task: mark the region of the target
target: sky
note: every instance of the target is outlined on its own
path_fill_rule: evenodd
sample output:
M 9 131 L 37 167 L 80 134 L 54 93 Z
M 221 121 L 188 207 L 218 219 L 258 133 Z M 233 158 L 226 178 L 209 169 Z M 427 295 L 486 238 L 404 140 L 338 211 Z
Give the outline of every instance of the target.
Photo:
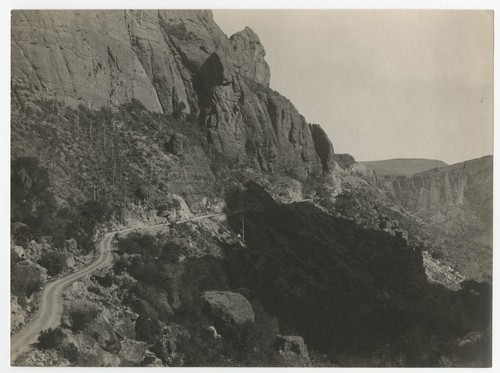
M 362 10 L 214 10 L 214 19 L 228 36 L 248 26 L 257 33 L 266 51 L 266 58 L 271 70 L 271 88 L 288 97 L 309 123 L 318 123 L 324 128 L 333 144 L 336 153 L 349 153 L 359 161 L 395 158 L 416 158 L 439 159 L 451 164 L 493 153 L 493 13 L 488 11 Z

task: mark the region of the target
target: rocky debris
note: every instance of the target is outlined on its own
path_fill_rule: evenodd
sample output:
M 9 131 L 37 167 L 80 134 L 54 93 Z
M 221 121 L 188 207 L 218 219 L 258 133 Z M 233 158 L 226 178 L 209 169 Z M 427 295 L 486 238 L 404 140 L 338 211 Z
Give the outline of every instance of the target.
M 228 291 L 205 291 L 202 296 L 208 307 L 210 313 L 217 319 L 228 325 L 241 325 L 248 322 L 255 322 L 255 316 L 252 307 L 248 300 L 240 294 Z
M 169 137 L 171 138 L 166 142 L 165 147 L 165 149 L 170 153 L 178 156 L 183 154 L 185 147 L 186 146 L 188 142 L 187 137 L 181 134 L 176 133 Z
M 124 312 L 125 314 L 129 316 L 132 321 L 136 321 L 139 317 L 139 314 L 136 313 L 131 310 L 130 307 L 127 307 Z
M 162 359 L 157 358 L 154 353 L 150 352 L 151 351 L 146 351 L 145 357 L 142 363 L 145 367 L 164 367 L 164 365 L 161 360 Z
M 426 276 L 429 283 L 436 283 L 440 284 L 453 291 L 457 291 L 461 289 L 460 283 L 465 280 L 465 277 L 449 266 L 442 263 L 439 259 L 434 259 L 428 251 L 422 251 L 423 264 L 425 271 Z
M 121 360 L 116 354 L 112 354 L 105 351 L 102 355 L 102 366 L 105 367 L 117 367 L 121 366 Z
M 274 342 L 274 351 L 278 352 L 279 359 L 284 365 L 289 366 L 302 367 L 306 367 L 311 365 L 311 361 L 308 352 L 306 344 L 301 336 L 277 335 L 276 334 Z
M 138 314 L 132 315 L 128 315 L 124 314 L 122 317 L 118 318 L 118 320 L 114 322 L 114 329 L 116 333 L 120 338 L 135 339 L 135 325 L 132 318 L 138 319 Z
M 125 339 L 121 341 L 121 349 L 118 355 L 121 361 L 121 366 L 139 366 L 145 358 L 149 347 L 146 342 L 139 341 L 133 340 Z
M 169 366 L 179 365 L 182 366 L 181 355 L 182 354 L 178 354 L 176 341 L 180 339 L 188 339 L 191 337 L 188 331 L 183 327 L 179 325 L 175 324 L 171 324 L 167 326 L 162 324 L 163 331 L 163 335 L 160 341 L 158 341 L 155 345 L 151 347 L 151 351 L 155 352 L 155 356 L 161 359 L 163 363 Z
M 61 344 L 66 349 L 72 349 L 76 351 L 76 356 L 74 356 L 75 360 L 78 361 L 80 366 L 98 366 L 102 360 L 105 353 L 95 339 L 91 336 L 85 333 L 73 333 L 71 330 L 62 328 L 61 330 L 64 336 Z
M 26 254 L 31 260 L 35 261 L 39 260 L 42 254 L 42 252 L 47 250 L 50 248 L 46 243 L 42 242 L 40 243 L 34 240 L 31 240 L 27 246 L 26 250 Z
M 26 312 L 21 305 L 19 305 L 17 297 L 11 294 L 10 300 L 12 301 L 10 302 L 11 308 L 11 315 L 10 319 L 11 327 L 11 333 L 19 328 L 25 324 L 28 316 Z
M 52 350 L 34 350 L 19 356 L 16 360 L 16 365 L 22 366 L 33 367 L 70 367 L 72 366 L 71 362 L 66 359 L 61 357 L 56 351 Z

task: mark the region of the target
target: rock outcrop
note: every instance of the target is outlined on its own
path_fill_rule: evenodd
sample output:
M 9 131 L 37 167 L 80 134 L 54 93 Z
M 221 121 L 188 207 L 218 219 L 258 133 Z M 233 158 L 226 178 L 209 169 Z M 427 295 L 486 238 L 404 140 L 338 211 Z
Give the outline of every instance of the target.
M 209 308 L 210 312 L 213 316 L 227 325 L 241 325 L 248 322 L 254 322 L 255 318 L 253 310 L 251 305 L 243 295 L 237 293 L 226 291 L 207 291 L 203 293 L 203 298 Z
M 269 86 L 270 82 L 270 69 L 264 58 L 266 54 L 265 50 L 261 43 L 259 38 L 251 28 L 245 26 L 245 29 L 232 35 L 229 39 L 236 56 L 236 65 L 242 75 L 247 76 L 259 83 Z
M 116 107 L 136 99 L 151 111 L 177 115 L 190 114 L 199 115 L 201 126 L 213 148 L 234 163 L 250 165 L 262 171 L 293 171 L 298 179 L 330 169 L 333 159 L 333 148 L 325 133 L 316 124 L 311 128 L 288 99 L 269 89 L 270 70 L 265 60 L 265 51 L 257 35 L 249 27 L 227 38 L 216 24 L 210 11 L 183 10 L 41 11 L 19 10 L 12 13 L 12 84 L 43 98 L 65 103 L 71 106 L 83 105 L 90 108 Z
M 180 155 L 183 153 L 184 149 L 185 148 L 188 141 L 186 137 L 187 136 L 185 136 L 181 134 L 173 134 L 165 145 L 166 150 L 170 153 L 176 155 Z
M 354 157 L 349 154 L 334 154 L 333 156 L 333 160 L 343 169 L 347 169 L 352 165 L 356 163 Z
M 334 156 L 334 150 L 330 140 L 322 128 L 317 124 L 311 124 L 311 130 L 313 139 L 316 152 L 320 158 L 324 173 L 326 173 L 334 168 L 335 159 Z
M 278 358 L 283 365 L 287 366 L 302 367 L 306 367 L 311 365 L 311 361 L 308 352 L 307 347 L 302 337 L 298 336 L 276 335 L 274 342 L 274 350 L 278 353 Z

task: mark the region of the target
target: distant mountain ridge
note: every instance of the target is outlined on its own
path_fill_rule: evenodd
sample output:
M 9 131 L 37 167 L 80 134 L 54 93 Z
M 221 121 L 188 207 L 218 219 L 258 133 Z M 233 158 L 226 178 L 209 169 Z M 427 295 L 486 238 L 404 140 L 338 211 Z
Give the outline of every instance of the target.
M 374 171 L 379 177 L 390 176 L 406 176 L 408 177 L 421 172 L 430 170 L 436 167 L 444 167 L 448 165 L 440 160 L 414 158 L 396 158 L 392 159 L 375 161 L 371 161 L 357 162 Z

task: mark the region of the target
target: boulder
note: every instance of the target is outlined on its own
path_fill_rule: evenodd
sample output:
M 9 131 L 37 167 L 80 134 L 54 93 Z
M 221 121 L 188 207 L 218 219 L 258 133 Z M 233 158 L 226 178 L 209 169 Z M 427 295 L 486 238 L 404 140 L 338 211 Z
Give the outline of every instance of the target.
M 102 365 L 105 367 L 118 367 L 121 365 L 121 361 L 119 357 L 117 355 L 106 352 L 104 352 L 102 356 Z
M 129 315 L 122 315 L 124 316 L 118 319 L 118 320 L 114 322 L 114 328 L 117 335 L 122 338 L 134 339 L 135 337 L 135 324 L 132 320 Z
M 148 367 L 164 367 L 164 365 L 160 359 L 155 356 L 153 357 L 148 357 L 148 361 L 145 362 L 145 366 Z
M 278 358 L 280 362 L 287 366 L 310 366 L 311 363 L 306 344 L 301 336 L 276 335 L 274 343 L 274 351 L 278 354 Z
M 146 356 L 146 351 L 148 351 L 148 344 L 145 342 L 127 339 L 121 341 L 121 349 L 118 355 L 121 360 L 121 366 L 137 366 L 143 361 Z
M 208 307 L 209 311 L 213 317 L 228 325 L 240 325 L 249 322 L 255 322 L 255 316 L 251 305 L 247 299 L 242 295 L 237 293 L 226 291 L 205 291 L 203 295 L 203 299 Z
M 68 255 L 66 258 L 66 266 L 69 268 L 71 268 L 75 266 L 76 262 L 73 256 L 72 255 Z
M 20 260 L 22 260 L 26 258 L 26 254 L 24 248 L 21 246 L 13 246 L 12 249 L 13 254 Z
M 165 149 L 170 153 L 174 155 L 182 155 L 186 146 L 188 142 L 187 137 L 181 134 L 177 133 L 171 135 L 169 140 L 167 141 L 165 145 Z

